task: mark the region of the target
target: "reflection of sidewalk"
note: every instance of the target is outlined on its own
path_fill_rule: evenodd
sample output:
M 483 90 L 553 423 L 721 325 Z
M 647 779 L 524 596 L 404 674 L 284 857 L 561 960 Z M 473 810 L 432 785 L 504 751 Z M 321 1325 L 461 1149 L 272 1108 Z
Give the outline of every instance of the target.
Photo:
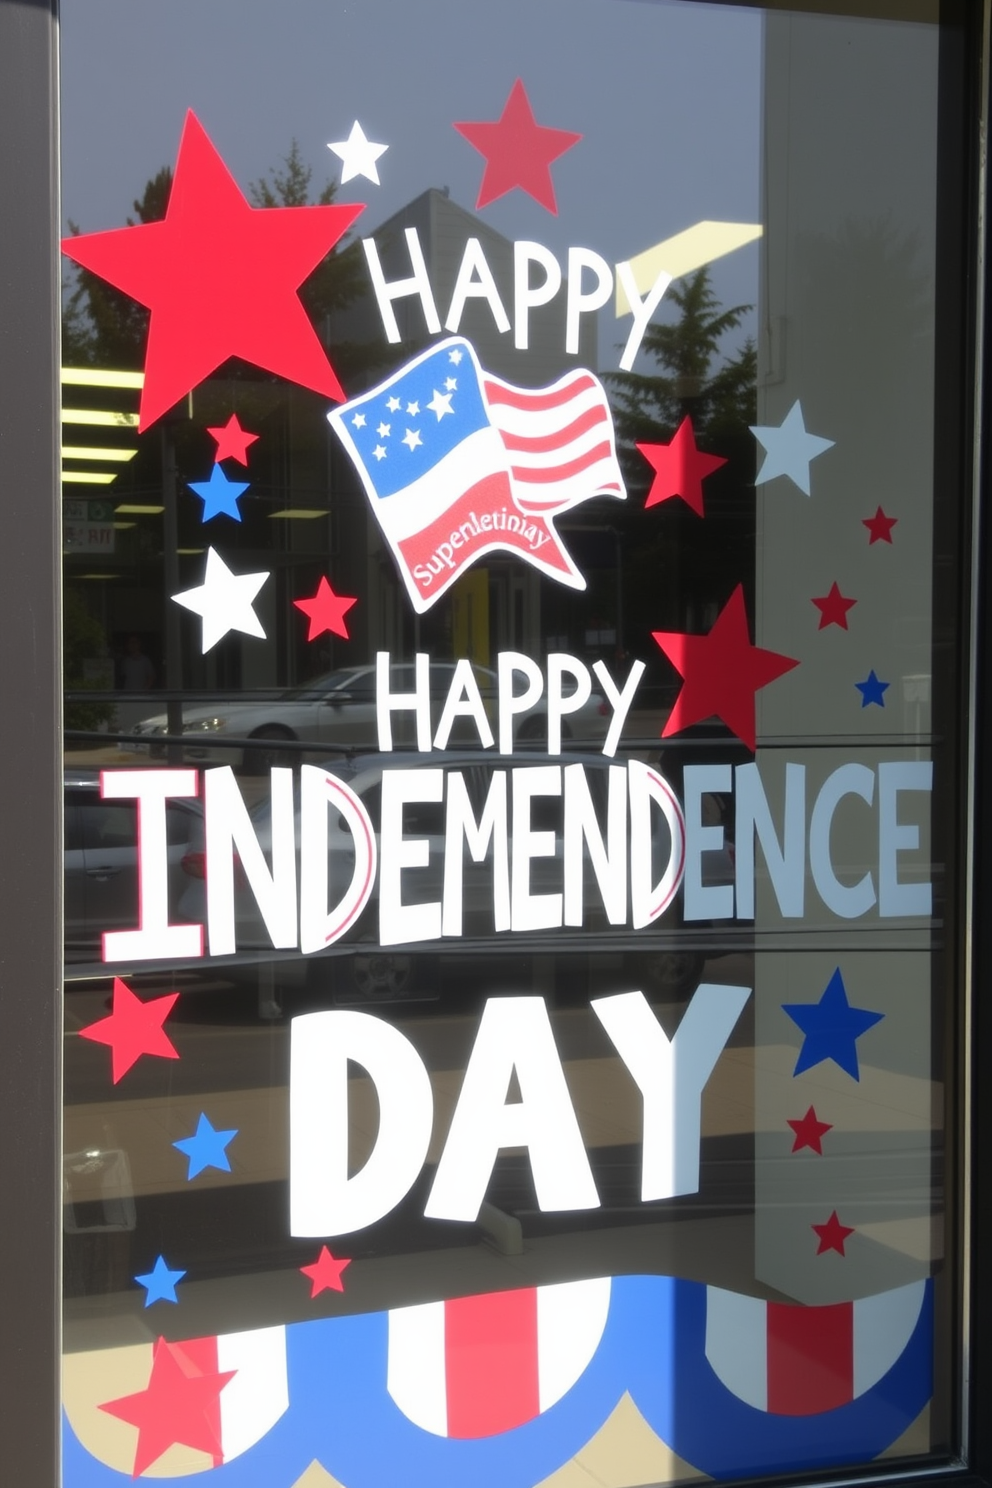
M 150 762 L 147 752 L 133 752 L 119 748 L 114 744 L 105 744 L 94 748 L 84 748 L 68 749 L 64 752 L 64 761 L 66 768 L 77 769 L 99 769 L 112 766 L 129 767 L 137 765 L 146 765 Z

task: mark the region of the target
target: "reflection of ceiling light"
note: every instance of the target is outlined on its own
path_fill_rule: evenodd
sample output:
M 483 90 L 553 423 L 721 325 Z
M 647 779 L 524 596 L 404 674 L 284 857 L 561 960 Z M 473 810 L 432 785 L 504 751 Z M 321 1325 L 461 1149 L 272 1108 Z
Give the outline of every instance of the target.
M 132 428 L 138 427 L 138 414 L 116 411 L 63 408 L 61 416 L 63 423 Z
M 164 505 L 142 504 L 120 504 L 115 507 L 115 515 L 158 515 L 164 511 Z
M 325 509 L 295 508 L 269 513 L 270 519 L 294 520 L 311 520 L 329 516 L 329 512 Z
M 76 459 L 95 460 L 119 463 L 127 463 L 137 455 L 137 449 L 131 449 L 104 447 L 74 446 L 63 445 L 61 451 L 63 459 Z
M 203 554 L 206 550 L 203 548 L 182 548 L 176 550 L 178 556 L 198 556 Z
M 83 580 L 92 580 L 99 581 L 116 579 L 120 575 L 110 572 L 94 572 L 73 576 Z
M 66 384 L 86 386 L 113 387 L 142 389 L 144 382 L 144 374 L 139 372 L 89 368 L 77 368 L 61 367 L 61 381 Z
M 125 521 L 115 521 L 112 525 L 115 530 L 126 530 L 131 529 L 137 526 L 137 522 Z
M 62 482 L 105 485 L 112 483 L 117 477 L 117 472 L 69 471 L 62 471 Z

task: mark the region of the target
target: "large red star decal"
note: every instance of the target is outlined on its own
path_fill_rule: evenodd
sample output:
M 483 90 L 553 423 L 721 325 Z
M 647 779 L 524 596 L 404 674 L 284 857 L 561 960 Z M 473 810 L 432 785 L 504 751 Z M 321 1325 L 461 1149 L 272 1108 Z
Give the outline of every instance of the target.
M 819 631 L 832 624 L 844 629 L 848 629 L 847 612 L 857 604 L 857 600 L 843 596 L 835 580 L 826 596 L 812 598 L 811 602 L 820 610 Z
M 325 1290 L 344 1291 L 344 1285 L 341 1278 L 343 1271 L 350 1263 L 350 1259 L 339 1259 L 334 1257 L 326 1245 L 323 1245 L 317 1259 L 313 1264 L 299 1268 L 302 1274 L 311 1280 L 311 1300 Z
M 327 579 L 321 576 L 315 596 L 308 599 L 293 600 L 293 605 L 309 617 L 308 641 L 312 641 L 327 630 L 348 640 L 349 634 L 344 617 L 348 610 L 357 602 L 356 598 L 336 594 Z
M 557 205 L 550 169 L 551 164 L 581 139 L 581 134 L 536 124 L 523 82 L 517 78 L 499 120 L 484 122 L 457 122 L 452 126 L 487 160 L 475 208 L 480 209 L 518 187 L 556 216 Z
M 143 1054 L 175 1059 L 180 1057 L 162 1025 L 179 997 L 177 992 L 144 1002 L 135 995 L 120 978 L 114 977 L 112 1014 L 79 1030 L 79 1037 L 107 1045 L 112 1049 L 112 1082 L 117 1084 Z
M 754 693 L 798 665 L 797 660 L 751 644 L 742 588 L 739 584 L 707 635 L 653 632 L 653 638 L 685 680 L 661 736 L 667 737 L 715 715 L 753 751 L 756 743 Z
M 835 1209 L 824 1224 L 813 1224 L 811 1227 L 817 1235 L 819 1243 L 816 1254 L 820 1255 L 830 1251 L 835 1251 L 842 1256 L 846 1256 L 845 1243 L 848 1237 L 855 1232 L 853 1227 L 846 1226 L 841 1223 Z
M 63 239 L 62 249 L 70 258 L 152 310 L 138 428 L 145 429 L 232 356 L 340 401 L 345 395 L 296 292 L 364 208 L 360 205 L 254 208 L 248 203 L 192 110 L 186 116 L 165 220 Z
M 203 1372 L 184 1351 L 184 1347 L 159 1338 L 154 1347 L 151 1375 L 145 1390 L 101 1404 L 100 1410 L 139 1428 L 131 1476 L 136 1477 L 154 1463 L 175 1443 L 210 1454 L 218 1465 L 223 1457 L 220 1435 L 219 1394 L 237 1371 Z
M 798 1119 L 788 1119 L 787 1123 L 794 1133 L 794 1141 L 791 1151 L 794 1153 L 807 1147 L 818 1155 L 822 1155 L 822 1137 L 833 1128 L 831 1124 L 823 1122 L 817 1118 L 814 1107 L 811 1105 L 803 1117 Z
M 656 472 L 645 503 L 646 509 L 674 497 L 680 497 L 700 516 L 704 516 L 702 480 L 728 462 L 725 458 L 706 454 L 697 448 L 691 418 L 686 415 L 669 444 L 637 443 L 636 447 Z

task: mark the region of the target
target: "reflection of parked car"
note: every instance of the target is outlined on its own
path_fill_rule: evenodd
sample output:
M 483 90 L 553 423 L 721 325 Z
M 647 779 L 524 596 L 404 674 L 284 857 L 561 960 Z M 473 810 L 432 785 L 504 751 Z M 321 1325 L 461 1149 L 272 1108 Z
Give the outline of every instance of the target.
M 290 690 L 277 699 L 262 702 L 238 701 L 183 709 L 184 756 L 217 764 L 244 764 L 258 771 L 267 771 L 273 763 L 298 763 L 299 754 L 278 746 L 298 742 L 317 746 L 378 748 L 374 665 L 336 670 Z M 602 696 L 594 691 L 584 706 L 561 720 L 563 739 L 600 741 L 606 734 L 612 712 Z M 547 739 L 547 712 L 544 698 L 515 723 L 515 738 L 519 743 Z M 430 668 L 433 721 L 435 728 L 454 675 L 455 662 L 432 662 Z M 474 671 L 488 714 L 495 719 L 498 674 L 475 664 Z M 154 743 L 155 737 L 168 734 L 168 718 L 163 713 L 134 725 L 133 734 L 148 735 L 152 753 L 164 753 L 164 745 Z M 413 714 L 401 711 L 393 714 L 392 733 L 397 744 L 414 742 Z M 391 685 L 395 692 L 411 692 L 414 686 L 414 667 L 411 663 L 392 664 Z M 224 738 L 259 740 L 257 749 L 225 749 L 198 743 L 198 738 Z M 477 738 L 472 723 L 459 718 L 451 736 L 453 742 L 470 745 Z
M 64 888 L 66 961 L 100 961 L 102 932 L 137 927 L 138 911 L 137 810 L 135 801 L 101 799 L 98 771 L 73 771 L 65 776 L 65 825 Z M 170 906 L 176 907 L 189 881 L 182 862 L 192 843 L 202 841 L 202 808 L 197 800 L 175 799 L 166 804 Z
M 586 846 L 583 879 L 583 926 L 564 930 L 578 939 L 595 932 L 598 950 L 608 949 L 607 939 L 636 960 L 636 972 L 647 990 L 672 1000 L 695 988 L 702 972 L 704 955 L 697 945 L 684 948 L 670 939 L 681 927 L 680 899 L 648 930 L 608 924 Z M 411 753 L 361 756 L 326 767 L 345 780 L 367 808 L 378 840 L 383 775 L 391 769 L 440 768 L 461 773 L 476 820 L 481 816 L 494 771 L 534 766 L 534 755 L 495 756 L 472 751 L 425 755 Z M 485 943 L 485 953 L 520 955 L 528 948 L 552 951 L 559 934 L 498 935 L 494 927 L 492 854 L 481 864 L 463 856 L 462 935 L 441 943 L 455 953 L 464 942 Z M 378 891 L 347 940 L 356 953 L 349 962 L 355 992 L 365 999 L 401 997 L 409 990 L 413 960 L 404 950 L 378 946 Z M 445 856 L 445 807 L 440 803 L 409 803 L 404 809 L 404 833 L 427 842 L 427 866 L 404 872 L 404 903 L 427 904 L 442 900 Z M 554 856 L 534 856 L 529 867 L 530 891 L 536 895 L 563 892 L 564 803 L 560 797 L 536 797 L 530 817 L 533 830 L 554 833 Z M 236 882 L 235 906 L 238 948 L 245 951 L 269 948 L 270 941 L 253 896 L 242 875 Z M 554 764 L 581 764 L 601 824 L 605 824 L 609 766 L 618 763 L 595 754 L 562 755 Z M 351 879 L 355 860 L 350 833 L 330 831 L 328 884 L 331 900 L 343 893 Z M 727 848 L 703 855 L 703 879 L 708 885 L 734 882 L 733 850 Z M 178 907 L 181 920 L 203 921 L 206 912 L 203 881 L 191 881 Z M 266 797 L 250 814 L 262 850 L 269 856 L 271 840 L 270 802 Z M 660 812 L 654 821 L 655 871 L 659 875 L 670 855 L 671 838 Z M 705 819 L 718 820 L 721 803 L 715 798 L 703 798 Z M 204 856 L 193 844 L 188 860 L 202 878 Z M 297 806 L 296 834 L 299 845 L 300 818 Z

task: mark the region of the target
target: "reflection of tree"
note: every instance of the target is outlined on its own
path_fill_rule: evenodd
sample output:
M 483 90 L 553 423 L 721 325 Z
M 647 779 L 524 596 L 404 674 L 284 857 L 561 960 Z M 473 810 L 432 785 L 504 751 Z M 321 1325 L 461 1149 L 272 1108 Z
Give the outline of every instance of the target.
M 84 662 L 104 656 L 106 642 L 103 628 L 99 622 L 88 613 L 86 606 L 75 589 L 67 584 L 63 596 L 63 636 L 64 682 L 66 690 L 74 692 L 99 688 L 102 684 L 85 678 Z M 69 729 L 92 730 L 114 718 L 114 705 L 109 703 L 77 702 L 65 705 L 64 726 Z
M 754 441 L 748 427 L 756 423 L 756 351 L 750 338 L 729 355 L 724 349 L 726 338 L 739 329 L 751 306 L 722 307 L 712 288 L 706 266 L 672 286 L 668 298 L 679 312 L 677 320 L 648 327 L 642 350 L 655 361 L 658 371 L 603 374 L 609 390 L 629 499 L 612 520 L 622 536 L 625 577 L 625 643 L 650 664 L 656 681 L 670 680 L 668 666 L 659 662 L 649 637 L 651 629 L 705 630 L 739 581 L 751 592 L 754 576 Z M 707 452 L 723 456 L 727 464 L 707 478 L 704 488 L 706 517 L 702 520 L 677 498 L 645 511 L 644 502 L 653 473 L 635 443 L 668 443 L 685 416 L 691 415 L 696 442 Z
M 78 267 L 68 270 L 67 289 L 63 310 L 63 357 L 68 365 L 139 369 L 143 364 L 150 312 L 94 274 Z M 357 242 L 333 250 L 300 288 L 301 298 L 319 333 L 325 330 L 328 315 L 350 304 L 364 291 L 364 261 Z M 279 167 L 249 185 L 248 196 L 254 206 L 265 208 L 333 204 L 338 189 L 334 183 L 327 183 L 314 198 L 311 193 L 312 170 L 303 161 L 295 139 Z M 165 217 L 173 176 L 172 168 L 167 165 L 148 181 L 140 198 L 133 202 L 134 215 L 126 219 L 128 226 L 158 221 Z M 367 349 L 352 345 L 334 347 L 335 368 L 345 377 L 355 367 L 368 364 Z M 71 234 L 79 234 L 80 226 L 70 221 Z
M 687 412 L 691 414 L 697 440 L 710 442 L 734 435 L 756 421 L 755 377 L 757 359 L 753 342 L 749 337 L 738 352 L 718 363 L 724 338 L 737 328 L 752 306 L 722 308 L 711 286 L 707 266 L 675 284 L 668 297 L 681 313 L 676 322 L 648 326 L 642 350 L 664 369 L 656 374 L 628 373 L 607 374 L 605 378 L 612 391 L 616 429 L 629 463 L 635 441 L 667 442 Z M 642 462 L 631 471 L 638 486 L 646 483 Z

